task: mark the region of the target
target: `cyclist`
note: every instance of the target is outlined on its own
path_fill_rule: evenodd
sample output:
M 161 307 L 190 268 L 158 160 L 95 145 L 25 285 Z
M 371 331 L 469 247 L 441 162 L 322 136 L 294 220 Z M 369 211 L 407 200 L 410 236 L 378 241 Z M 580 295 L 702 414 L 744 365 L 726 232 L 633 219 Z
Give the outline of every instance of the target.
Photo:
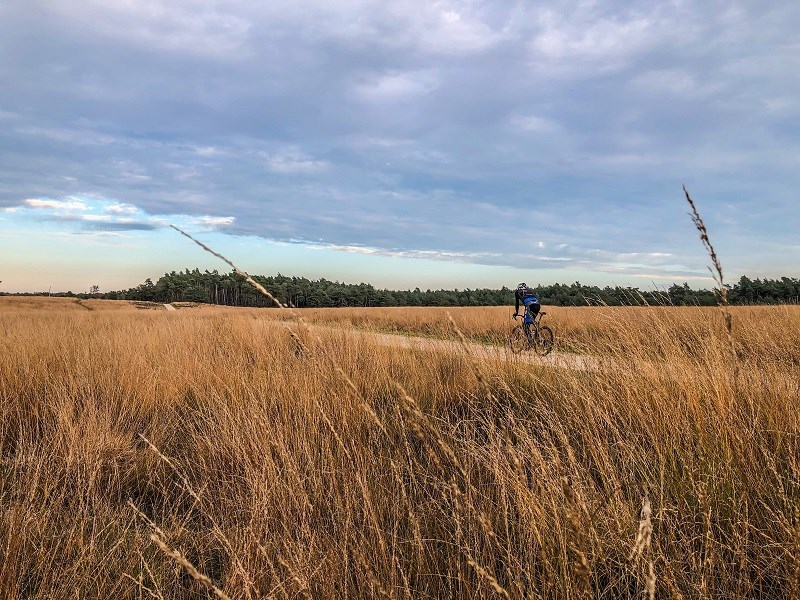
M 531 323 L 537 316 L 541 308 L 540 301 L 534 290 L 528 287 L 526 283 L 520 283 L 517 287 L 515 294 L 516 305 L 515 308 L 514 318 L 519 316 L 520 302 L 525 306 L 525 315 L 524 319 L 526 323 Z

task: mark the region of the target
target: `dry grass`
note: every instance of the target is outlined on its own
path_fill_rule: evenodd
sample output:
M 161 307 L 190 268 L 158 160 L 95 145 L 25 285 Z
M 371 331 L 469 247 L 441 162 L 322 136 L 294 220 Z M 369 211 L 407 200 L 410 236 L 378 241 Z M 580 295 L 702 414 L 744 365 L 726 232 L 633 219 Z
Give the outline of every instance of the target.
M 7 350 L 0 359 L 0 597 L 188 598 L 217 596 L 234 598 L 643 597 L 796 597 L 800 592 L 800 422 L 796 408 L 800 367 L 800 307 L 732 309 L 736 369 L 720 311 L 697 309 L 553 309 L 547 319 L 570 350 L 615 356 L 617 367 L 597 372 L 570 372 L 498 360 L 477 364 L 463 354 L 435 354 L 380 347 L 340 331 L 319 329 L 320 341 L 300 330 L 293 340 L 273 310 L 238 310 L 209 307 L 174 312 L 138 310 L 126 303 L 87 301 L 90 312 L 66 299 L 0 299 L 0 327 Z M 338 321 L 347 326 L 453 336 L 444 312 L 432 308 L 303 311 L 309 321 Z M 458 309 L 450 312 L 469 339 L 501 340 L 511 325 L 509 309 Z
M 555 330 L 560 350 L 570 352 L 610 352 L 642 358 L 642 353 L 663 355 L 676 340 L 686 347 L 702 347 L 706 336 L 723 334 L 725 323 L 717 308 L 675 307 L 545 307 L 547 314 L 542 320 Z M 472 341 L 494 344 L 505 344 L 512 323 L 512 307 L 483 307 L 449 308 L 421 307 L 417 308 L 373 308 L 307 309 L 301 312 L 308 323 L 335 324 L 351 328 L 402 334 L 429 336 L 452 339 L 456 333 L 447 316 L 451 315 L 459 330 Z M 791 306 L 773 307 L 730 307 L 735 339 L 741 350 L 754 350 L 748 354 L 758 357 L 765 351 L 770 352 L 770 360 L 800 354 L 800 311 Z M 291 316 L 276 310 L 269 310 L 269 318 L 291 320 Z M 779 347 L 780 355 L 771 351 Z M 663 343 L 655 337 L 663 336 Z M 632 352 L 627 348 L 634 343 Z

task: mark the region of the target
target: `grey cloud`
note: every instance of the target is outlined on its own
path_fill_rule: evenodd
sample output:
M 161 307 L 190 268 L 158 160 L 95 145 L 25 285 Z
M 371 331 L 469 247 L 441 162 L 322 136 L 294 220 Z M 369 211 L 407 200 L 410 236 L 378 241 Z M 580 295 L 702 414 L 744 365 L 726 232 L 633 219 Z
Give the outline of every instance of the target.
M 88 230 L 97 231 L 115 232 L 126 231 L 152 231 L 162 227 L 153 223 L 139 222 L 82 222 L 81 227 Z
M 39 218 L 44 221 L 68 223 L 80 230 L 97 232 L 144 231 L 153 231 L 165 226 L 161 224 L 143 221 L 139 221 L 132 219 L 114 219 L 110 217 L 108 219 L 100 218 L 100 215 L 71 214 L 50 214 Z M 98 217 L 95 219 L 91 219 L 86 217 Z
M 549 2 L 545 4 L 386 2 L 305 3 L 189 2 L 106 3 L 69 1 L 5 4 L 0 21 L 1 78 L 6 83 L 0 90 L 1 207 L 17 205 L 25 198 L 84 194 L 136 205 L 150 214 L 234 215 L 227 231 L 279 240 L 304 239 L 342 247 L 360 245 L 389 252 L 436 252 L 492 264 L 510 264 L 535 255 L 542 264 L 579 263 L 602 269 L 625 262 L 624 253 L 669 252 L 678 255 L 686 273 L 703 271 L 695 239 L 679 197 L 682 182 L 694 191 L 720 235 L 790 239 L 798 217 L 793 190 L 800 188 L 796 155 L 800 84 L 794 29 L 800 10 L 792 1 L 755 5 L 665 3 Z M 724 224 L 727 203 L 739 209 L 750 207 L 754 193 L 769 210 L 761 215 Z M 561 244 L 602 249 L 607 255 L 552 255 L 550 248 Z M 746 253 L 735 244 L 726 244 L 736 259 Z M 650 261 L 653 268 L 670 269 L 672 262 Z M 548 244 L 547 252 L 535 248 L 540 239 Z

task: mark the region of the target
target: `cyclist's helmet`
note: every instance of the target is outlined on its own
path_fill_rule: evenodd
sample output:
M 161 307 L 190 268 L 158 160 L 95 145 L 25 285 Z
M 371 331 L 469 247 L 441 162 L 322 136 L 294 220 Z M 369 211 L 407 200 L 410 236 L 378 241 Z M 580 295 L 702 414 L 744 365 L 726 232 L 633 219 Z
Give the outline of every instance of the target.
M 525 283 L 521 283 L 517 285 L 517 290 L 521 291 L 527 288 L 527 284 Z

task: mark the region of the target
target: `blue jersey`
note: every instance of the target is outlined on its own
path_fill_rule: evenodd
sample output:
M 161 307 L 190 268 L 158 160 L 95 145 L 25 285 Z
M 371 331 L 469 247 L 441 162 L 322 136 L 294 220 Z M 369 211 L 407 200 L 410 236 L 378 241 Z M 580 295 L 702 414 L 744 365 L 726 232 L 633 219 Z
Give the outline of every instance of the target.
M 519 312 L 520 303 L 522 302 L 523 305 L 528 306 L 539 303 L 539 299 L 534 290 L 528 287 L 516 290 L 515 295 L 516 305 L 515 312 Z

